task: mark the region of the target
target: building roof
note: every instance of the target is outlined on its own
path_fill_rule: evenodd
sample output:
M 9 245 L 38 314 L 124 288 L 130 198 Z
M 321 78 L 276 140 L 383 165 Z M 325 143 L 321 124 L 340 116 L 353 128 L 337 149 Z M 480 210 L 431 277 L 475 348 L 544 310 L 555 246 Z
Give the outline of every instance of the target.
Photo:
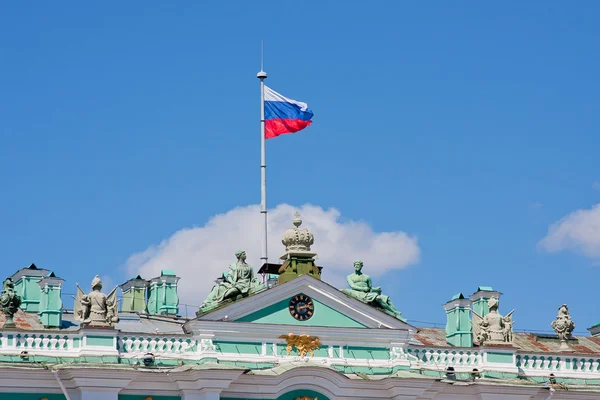
M 119 317 L 120 321 L 115 325 L 115 329 L 125 333 L 171 334 L 184 334 L 182 326 L 189 319 L 183 318 L 156 316 L 144 314 L 132 313 L 119 313 Z M 19 309 L 14 318 L 18 330 L 33 331 L 41 331 L 41 330 L 66 332 L 77 331 L 80 329 L 80 323 L 74 319 L 73 311 L 63 311 L 63 323 L 61 329 L 53 328 L 45 328 L 39 321 L 37 313 L 26 313 Z M 0 310 L 0 327 L 3 327 L 6 319 L 5 314 Z
M 513 341 L 512 345 L 522 352 L 543 353 L 560 353 L 560 342 L 557 335 L 514 332 L 513 337 Z M 430 346 L 446 348 L 453 348 L 446 341 L 446 333 L 444 328 L 420 328 L 414 338 L 426 346 Z M 600 337 L 580 336 L 574 336 L 567 342 L 575 353 L 588 354 L 600 353 Z
M 42 330 L 45 328 L 40 323 L 37 314 L 26 313 L 19 309 L 13 318 L 17 327 L 16 329 L 25 330 Z M 0 327 L 3 328 L 6 321 L 6 317 L 4 313 L 0 310 Z

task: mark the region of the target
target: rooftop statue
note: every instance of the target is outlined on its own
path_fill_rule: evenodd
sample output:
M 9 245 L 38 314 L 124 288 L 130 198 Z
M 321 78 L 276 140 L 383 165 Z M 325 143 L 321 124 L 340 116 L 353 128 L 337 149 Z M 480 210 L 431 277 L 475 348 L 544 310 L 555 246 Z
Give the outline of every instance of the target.
M 499 302 L 495 297 L 491 297 L 488 302 L 489 313 L 483 317 L 474 311 L 473 312 L 473 332 L 476 343 L 477 341 L 480 345 L 487 344 L 493 344 L 512 343 L 513 337 L 513 323 L 512 316 L 514 310 L 505 316 L 504 317 L 498 313 Z
M 560 349 L 562 351 L 569 351 L 570 347 L 568 346 L 567 341 L 571 337 L 571 332 L 575 329 L 575 325 L 570 316 L 568 308 L 566 304 L 564 304 L 559 307 L 557 316 L 556 320 L 552 321 L 551 325 L 561 342 Z
M 112 327 L 115 323 L 119 321 L 117 307 L 116 292 L 117 286 L 108 295 L 101 293 L 102 285 L 101 279 L 96 275 L 91 284 L 92 292 L 86 295 L 77 283 L 77 294 L 74 305 L 74 318 L 82 324 L 92 327 Z
M 2 292 L 0 296 L 0 310 L 6 315 L 6 320 L 4 324 L 4 328 L 12 328 L 17 327 L 13 319 L 14 315 L 18 310 L 21 303 L 21 297 L 15 292 L 14 287 L 14 283 L 11 278 L 7 278 L 3 283 L 3 287 Z
M 365 303 L 384 310 L 386 312 L 400 319 L 401 312 L 398 311 L 393 304 L 388 296 L 381 294 L 381 287 L 373 287 L 370 275 L 362 274 L 363 262 L 359 260 L 354 262 L 355 273 L 347 276 L 347 281 L 351 289 L 342 289 L 341 291 L 346 294 Z
M 252 266 L 246 263 L 246 254 L 244 250 L 240 250 L 235 253 L 237 261 L 229 266 L 229 270 L 223 273 L 218 283 L 214 286 L 206 299 L 200 307 L 200 312 L 204 312 L 214 308 L 229 299 L 234 300 L 248 295 L 259 290 L 267 288 L 255 278 Z

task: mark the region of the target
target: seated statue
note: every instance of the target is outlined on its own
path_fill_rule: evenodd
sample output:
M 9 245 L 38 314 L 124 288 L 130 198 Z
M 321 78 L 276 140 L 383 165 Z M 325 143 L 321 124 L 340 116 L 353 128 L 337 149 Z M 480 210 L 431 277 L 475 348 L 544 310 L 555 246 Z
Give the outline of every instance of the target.
M 231 264 L 228 271 L 223 273 L 221 279 L 222 281 L 216 284 L 200 307 L 200 311 L 204 312 L 216 307 L 226 300 L 230 299 L 235 300 L 241 297 L 244 297 L 250 294 L 267 287 L 264 284 L 260 283 L 258 279 L 254 277 L 254 272 L 252 266 L 246 263 L 246 252 L 241 250 L 235 253 L 237 260 L 235 263 Z
M 362 274 L 363 262 L 359 260 L 354 262 L 355 273 L 347 276 L 347 281 L 351 289 L 342 289 L 342 292 L 352 297 L 377 308 L 382 309 L 389 314 L 401 319 L 399 316 L 401 314 L 395 307 L 388 296 L 381 294 L 381 287 L 372 287 L 372 283 L 370 275 Z

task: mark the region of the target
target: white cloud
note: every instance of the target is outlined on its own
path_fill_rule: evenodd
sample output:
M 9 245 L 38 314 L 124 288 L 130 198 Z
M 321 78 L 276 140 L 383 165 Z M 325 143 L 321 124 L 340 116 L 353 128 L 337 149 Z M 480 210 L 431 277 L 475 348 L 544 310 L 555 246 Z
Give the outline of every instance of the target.
M 539 244 L 544 249 L 549 252 L 554 252 L 566 250 L 570 250 L 594 259 L 600 258 L 600 204 L 597 204 L 590 209 L 583 209 L 572 212 L 554 224 L 550 226 L 547 236 L 542 239 Z
M 258 204 L 244 207 L 238 207 L 225 213 L 214 216 L 203 227 L 183 228 L 163 241 L 129 257 L 125 266 L 130 275 L 138 274 L 147 279 L 159 275 L 161 269 L 173 269 L 181 278 L 179 286 L 180 302 L 199 306 L 213 285 L 216 278 L 235 260 L 234 253 L 239 249 L 246 250 L 249 262 L 254 266 L 255 272 L 260 268 L 261 234 L 261 217 Z M 343 277 L 352 271 L 352 264 L 355 259 L 363 259 L 366 273 L 375 276 L 389 270 L 402 268 L 419 261 L 420 251 L 416 238 L 400 231 L 375 233 L 365 221 L 340 221 L 340 212 L 333 208 L 325 210 L 319 206 L 305 205 L 297 208 L 287 204 L 280 204 L 268 213 L 269 247 L 269 261 L 274 262 L 286 251 L 281 242 L 283 232 L 292 227 L 293 213 L 300 210 L 303 225 L 314 234 L 315 243 L 311 248 L 318 253 L 317 265 L 324 267 L 323 277 L 328 283 L 345 286 Z M 384 283 L 385 282 L 375 282 L 376 287 Z

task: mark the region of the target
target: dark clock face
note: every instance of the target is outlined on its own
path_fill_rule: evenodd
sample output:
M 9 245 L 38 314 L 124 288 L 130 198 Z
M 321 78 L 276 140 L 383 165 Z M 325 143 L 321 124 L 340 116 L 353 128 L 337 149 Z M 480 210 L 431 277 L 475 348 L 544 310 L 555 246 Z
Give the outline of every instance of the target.
M 314 306 L 313 302 L 311 298 L 303 294 L 298 294 L 291 299 L 289 303 L 289 310 L 291 315 L 296 319 L 301 321 L 305 321 L 309 319 L 313 316 L 314 312 Z

